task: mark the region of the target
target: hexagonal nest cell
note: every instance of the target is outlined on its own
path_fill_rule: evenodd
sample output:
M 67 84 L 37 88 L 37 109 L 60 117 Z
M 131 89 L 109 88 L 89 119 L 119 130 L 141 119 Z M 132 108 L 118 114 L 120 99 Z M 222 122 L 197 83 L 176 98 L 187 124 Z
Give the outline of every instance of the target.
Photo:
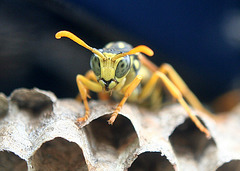
M 240 105 L 228 113 L 221 114 L 213 117 L 194 110 L 193 112 L 209 130 L 212 136 L 212 139 L 207 139 L 204 134 L 199 131 L 190 119 L 182 107 L 178 104 L 167 106 L 158 111 L 153 111 L 131 104 L 125 104 L 115 122 L 112 126 L 107 124 L 110 115 L 116 106 L 116 103 L 109 101 L 90 101 L 91 114 L 87 121 L 80 125 L 76 125 L 76 119 L 84 115 L 84 106 L 79 102 L 73 99 L 57 99 L 53 93 L 37 89 L 17 89 L 8 97 L 0 93 L 0 170 L 18 170 L 43 171 L 67 170 L 116 171 L 138 171 L 151 170 L 155 171 L 162 170 L 176 170 L 180 171 L 195 170 L 203 171 L 222 170 L 240 170 L 240 135 L 239 131 L 240 127 Z
M 34 154 L 31 158 L 32 166 L 35 170 L 43 170 L 45 171 L 58 170 L 66 171 L 71 170 L 88 170 L 87 167 L 82 151 L 79 146 L 75 143 L 73 142 L 69 142 L 66 140 L 62 138 L 55 138 L 55 139 L 48 141 L 41 145 L 41 146 Z

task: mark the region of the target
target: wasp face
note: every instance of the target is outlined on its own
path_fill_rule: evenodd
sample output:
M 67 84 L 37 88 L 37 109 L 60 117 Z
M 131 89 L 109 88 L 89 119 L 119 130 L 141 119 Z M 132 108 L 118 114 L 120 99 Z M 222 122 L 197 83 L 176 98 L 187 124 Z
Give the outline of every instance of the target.
M 131 66 L 131 61 L 129 55 L 127 55 L 116 60 L 112 60 L 114 56 L 118 55 L 117 54 L 104 52 L 103 53 L 106 58 L 106 59 L 99 58 L 95 53 L 91 58 L 90 63 L 90 65 L 98 80 L 100 84 L 104 87 L 107 92 L 117 86 L 120 82 L 124 80 L 125 76 L 127 75 L 130 70 Z
M 130 55 L 135 54 L 141 52 L 151 56 L 153 55 L 153 51 L 149 48 L 147 46 L 141 45 L 138 46 L 132 49 L 132 46 L 124 42 L 118 41 L 120 42 L 112 42 L 108 44 L 102 49 L 97 50 L 88 45 L 82 40 L 70 32 L 68 31 L 60 31 L 54 36 L 58 39 L 62 38 L 63 37 L 67 37 L 82 46 L 94 53 L 90 61 L 90 65 L 97 78 L 99 82 L 107 91 L 112 89 L 116 87 L 118 85 L 122 85 L 122 87 L 126 80 L 126 76 L 129 72 L 131 67 L 131 60 L 129 56 Z

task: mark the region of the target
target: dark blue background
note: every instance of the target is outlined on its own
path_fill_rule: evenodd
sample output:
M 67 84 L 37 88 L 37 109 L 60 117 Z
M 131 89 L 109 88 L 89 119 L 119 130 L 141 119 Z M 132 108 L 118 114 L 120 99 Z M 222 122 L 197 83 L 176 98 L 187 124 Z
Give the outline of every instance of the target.
M 170 1 L 166 0 L 156 1 L 132 1 L 124 0 L 120 2 L 116 1 L 86 1 L 79 3 L 79 1 L 72 1 L 78 5 L 82 6 L 101 18 L 108 21 L 116 27 L 135 35 L 145 43 L 150 44 L 156 53 L 154 61 L 159 64 L 162 62 L 169 62 L 178 70 L 186 75 L 188 84 L 198 86 L 198 92 L 205 93 L 211 91 L 212 94 L 216 95 L 231 88 L 235 81 L 239 87 L 240 57 L 240 1 L 235 0 L 191 1 Z
M 77 73 L 84 74 L 89 68 L 89 57 L 91 53 L 69 40 L 55 40 L 54 35 L 57 31 L 65 29 L 71 31 L 80 37 L 93 47 L 100 48 L 110 41 L 123 40 L 128 42 L 135 46 L 141 44 L 147 45 L 153 49 L 156 54 L 150 59 L 158 65 L 165 62 L 172 64 L 193 91 L 202 101 L 209 102 L 221 94 L 234 88 L 240 88 L 240 2 L 236 0 L 188 1 L 167 0 L 151 1 L 142 0 L 138 1 L 95 1 L 66 1 L 52 0 L 48 1 L 14 0 L 2 1 L 0 3 L 0 41 L 1 45 L 0 52 L 0 91 L 8 95 L 16 88 L 23 87 L 31 88 L 36 87 L 52 91 L 59 97 L 74 97 L 77 93 L 77 88 L 75 82 L 75 77 Z

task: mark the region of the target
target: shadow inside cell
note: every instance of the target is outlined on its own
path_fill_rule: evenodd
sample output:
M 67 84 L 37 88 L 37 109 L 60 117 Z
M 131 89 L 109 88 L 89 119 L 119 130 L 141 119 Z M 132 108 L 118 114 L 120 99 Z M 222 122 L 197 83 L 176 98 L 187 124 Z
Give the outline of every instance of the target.
M 240 169 L 240 160 L 233 160 L 229 162 L 222 165 L 222 166 L 217 169 L 217 171 L 239 171 Z
M 53 109 L 53 104 L 52 100 L 48 96 L 37 91 L 33 89 L 32 90 L 24 89 L 17 89 L 19 90 L 15 90 L 11 95 L 11 102 L 17 106 L 19 110 L 21 110 L 25 111 L 31 115 L 31 116 L 36 117 L 40 116 L 43 113 L 51 113 Z
M 146 152 L 141 154 L 140 154 L 137 159 L 133 162 L 131 166 L 128 170 L 131 171 L 160 171 L 158 170 L 165 171 L 174 171 L 174 168 L 172 164 L 167 160 L 165 156 L 162 156 L 160 152 Z
M 192 121 L 191 119 L 186 119 L 184 123 L 178 126 L 171 135 L 170 138 L 169 138 L 174 150 L 175 151 L 177 155 L 181 155 L 183 156 L 187 154 L 188 153 L 192 155 L 190 156 L 193 156 L 195 160 L 199 160 L 202 156 L 206 149 L 210 146 L 214 146 L 215 149 L 216 147 L 216 145 L 213 139 L 207 139 L 204 133 L 201 132 L 195 125 Z
M 87 166 L 81 149 L 76 143 L 70 142 L 62 138 L 56 138 L 52 140 L 44 143 L 31 158 L 32 165 L 34 170 L 55 171 L 70 171 L 68 170 L 75 171 L 88 171 Z
M 11 152 L 3 151 L 1 152 L 0 153 L 0 170 L 3 171 L 27 171 L 27 165 L 26 161 L 22 159 L 18 156 Z
M 125 117 L 121 115 L 119 115 L 113 125 L 109 125 L 107 122 L 110 117 L 110 115 L 106 115 L 92 121 L 90 124 L 85 127 L 88 131 L 92 133 L 88 134 L 93 136 L 88 138 L 90 139 L 88 140 L 94 140 L 95 145 L 94 145 L 97 149 L 95 150 L 102 150 L 98 148 L 105 147 L 107 146 L 120 152 L 125 150 L 128 147 L 134 144 L 137 146 L 139 145 L 138 138 L 135 130 L 130 120 Z

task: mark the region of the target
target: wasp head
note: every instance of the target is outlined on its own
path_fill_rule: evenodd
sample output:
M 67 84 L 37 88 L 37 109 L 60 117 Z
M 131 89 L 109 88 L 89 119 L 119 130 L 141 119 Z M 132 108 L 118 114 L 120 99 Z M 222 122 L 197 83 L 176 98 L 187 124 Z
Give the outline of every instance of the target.
M 128 74 L 131 68 L 131 62 L 130 55 L 135 54 L 141 52 L 147 54 L 148 56 L 152 56 L 153 55 L 153 51 L 149 48 L 147 46 L 141 45 L 136 47 L 132 49 L 130 48 L 131 46 L 123 42 L 112 43 L 108 44 L 105 48 L 101 49 L 97 49 L 93 48 L 88 45 L 82 40 L 70 32 L 66 31 L 59 31 L 55 36 L 58 40 L 62 37 L 67 37 L 74 41 L 80 45 L 93 52 L 93 54 L 90 60 L 90 64 L 91 68 L 95 74 L 100 85 L 107 91 L 111 90 L 117 86 L 119 84 L 123 84 L 123 82 L 125 82 L 127 74 Z M 119 46 L 116 48 L 112 48 L 113 46 L 111 45 L 117 46 L 115 45 Z M 127 49 L 126 51 L 126 46 L 124 45 L 127 45 Z

